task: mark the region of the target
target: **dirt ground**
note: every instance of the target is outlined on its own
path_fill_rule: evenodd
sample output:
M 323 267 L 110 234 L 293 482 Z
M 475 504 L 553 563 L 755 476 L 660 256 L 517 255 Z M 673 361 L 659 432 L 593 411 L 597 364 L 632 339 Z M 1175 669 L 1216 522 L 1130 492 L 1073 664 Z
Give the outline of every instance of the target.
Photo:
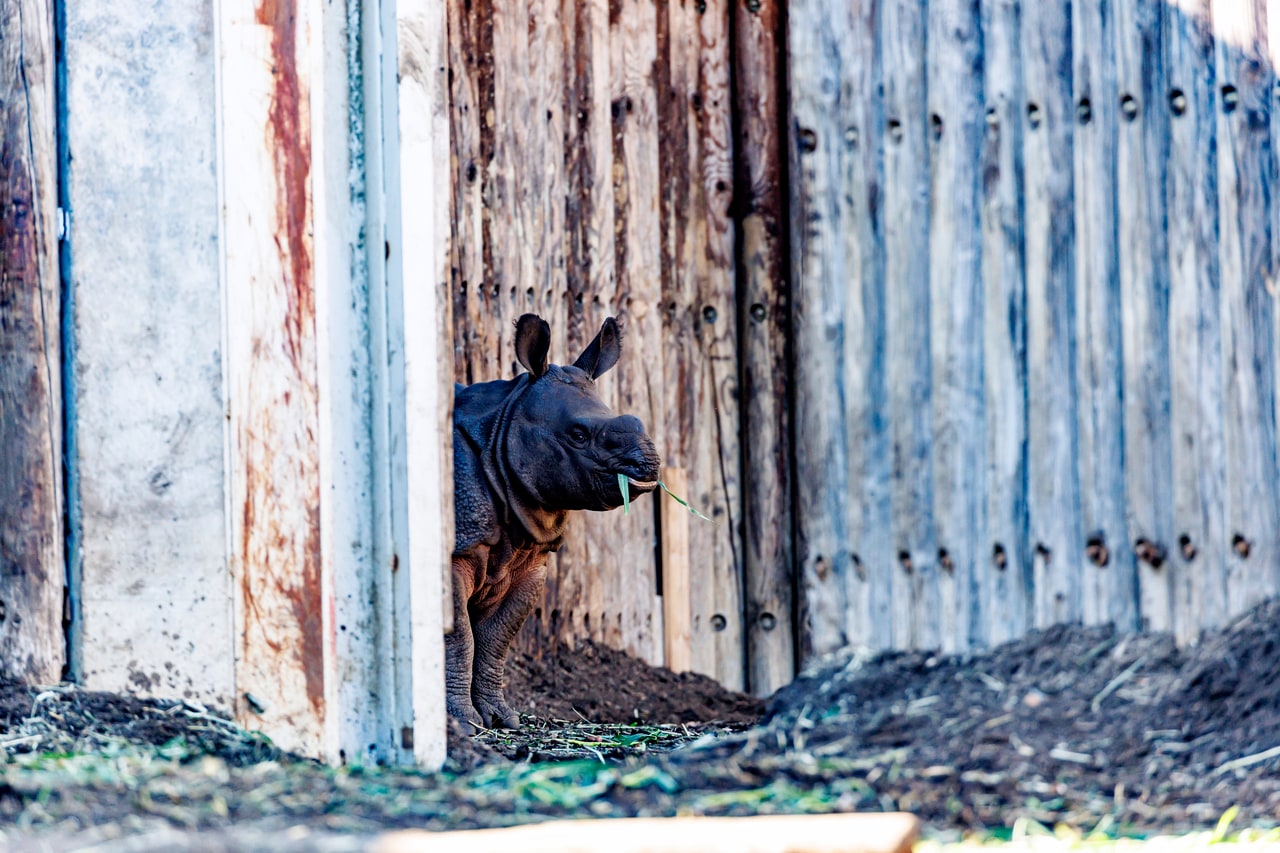
M 446 773 L 431 774 L 388 768 L 328 768 L 281 752 L 264 740 L 195 705 L 62 689 L 40 692 L 12 682 L 0 683 L 0 846 L 62 850 L 97 842 L 132 850 L 173 849 L 198 836 L 201 850 L 357 849 L 375 832 L 392 827 L 463 828 L 503 825 L 552 817 L 799 812 L 901 809 L 919 814 L 932 833 L 1003 832 L 1019 818 L 1127 834 L 1210 828 L 1228 808 L 1239 807 L 1236 825 L 1274 826 L 1280 819 L 1280 603 L 1271 601 L 1184 651 L 1163 635 L 1118 636 L 1108 628 L 1055 627 L 981 655 L 843 653 L 815 662 L 798 681 L 762 703 L 724 691 L 707 679 L 658 670 L 601 646 L 511 661 L 509 695 L 528 715 L 522 732 L 451 733 L 453 755 Z

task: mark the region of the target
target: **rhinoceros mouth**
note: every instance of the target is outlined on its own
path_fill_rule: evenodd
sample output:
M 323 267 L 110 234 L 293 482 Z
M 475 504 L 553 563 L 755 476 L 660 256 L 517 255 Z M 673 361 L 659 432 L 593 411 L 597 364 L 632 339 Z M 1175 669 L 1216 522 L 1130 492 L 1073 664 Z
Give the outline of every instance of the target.
M 657 480 L 638 480 L 632 477 L 628 477 L 629 486 L 633 489 L 639 491 L 653 491 L 657 486 Z

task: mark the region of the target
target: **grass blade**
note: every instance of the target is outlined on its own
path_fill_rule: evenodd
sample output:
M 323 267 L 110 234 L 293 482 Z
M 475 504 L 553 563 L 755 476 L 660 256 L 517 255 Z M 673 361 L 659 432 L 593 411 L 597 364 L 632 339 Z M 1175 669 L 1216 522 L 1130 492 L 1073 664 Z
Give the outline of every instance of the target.
M 706 521 L 714 523 L 711 518 L 706 516 L 692 506 L 684 499 L 674 493 L 660 480 L 658 484 L 668 496 L 686 508 L 695 516 Z
M 623 499 L 624 514 L 629 514 L 629 481 L 627 475 L 618 472 L 617 476 L 619 486 Z

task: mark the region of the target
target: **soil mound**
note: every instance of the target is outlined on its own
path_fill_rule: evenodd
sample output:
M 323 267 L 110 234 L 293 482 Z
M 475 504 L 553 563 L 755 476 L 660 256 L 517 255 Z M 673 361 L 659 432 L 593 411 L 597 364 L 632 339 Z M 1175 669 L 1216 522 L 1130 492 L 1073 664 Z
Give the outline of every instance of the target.
M 587 640 L 573 649 L 562 645 L 540 659 L 514 651 L 507 662 L 507 698 L 516 709 L 544 719 L 575 720 L 583 719 L 596 723 L 755 723 L 765 707 L 762 700 L 727 690 L 709 677 L 692 673 L 676 674 L 666 668 L 654 667 L 621 651 Z

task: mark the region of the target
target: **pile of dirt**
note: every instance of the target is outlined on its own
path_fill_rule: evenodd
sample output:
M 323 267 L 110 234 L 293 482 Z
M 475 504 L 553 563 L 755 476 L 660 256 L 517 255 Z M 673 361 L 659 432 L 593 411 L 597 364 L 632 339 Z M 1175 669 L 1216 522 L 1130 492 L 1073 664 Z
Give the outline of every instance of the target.
M 844 786 L 847 808 L 912 810 L 935 827 L 978 829 L 1009 826 L 1020 817 L 1090 829 L 1099 826 L 1170 830 L 1211 827 L 1230 807 L 1239 806 L 1238 821 L 1266 825 L 1280 819 L 1280 602 L 1274 601 L 1259 606 L 1189 651 L 1177 649 L 1168 634 L 1119 635 L 1108 627 L 1057 626 L 979 655 L 947 656 L 926 653 L 842 654 L 824 659 L 772 698 L 763 726 L 694 756 L 672 756 L 687 772 L 681 782 L 695 785 L 704 768 L 726 762 L 747 775 L 783 774 L 803 785 Z
M 103 749 L 110 745 L 144 745 L 158 747 L 181 740 L 188 751 L 221 759 L 231 766 L 246 766 L 283 757 L 283 753 L 265 738 L 241 729 L 223 712 L 183 700 L 145 699 L 131 695 L 81 690 L 73 685 L 39 688 L 11 680 L 0 680 L 0 737 L 5 747 L 0 755 L 39 752 L 69 754 Z
M 507 664 L 507 698 L 514 708 L 539 718 L 571 721 L 581 719 L 596 723 L 725 723 L 750 724 L 759 720 L 765 704 L 756 698 L 726 690 L 715 680 L 695 673 L 675 673 L 667 669 L 649 665 L 621 651 L 588 640 L 573 648 L 559 646 L 539 659 L 524 653 L 512 652 Z

